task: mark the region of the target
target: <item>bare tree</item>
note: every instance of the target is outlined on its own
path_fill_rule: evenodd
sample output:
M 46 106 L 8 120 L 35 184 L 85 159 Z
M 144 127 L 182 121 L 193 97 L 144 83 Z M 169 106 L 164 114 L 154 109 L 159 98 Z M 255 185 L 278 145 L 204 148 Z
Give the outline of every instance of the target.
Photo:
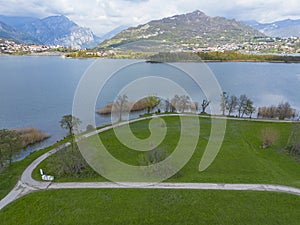
M 221 95 L 221 101 L 220 105 L 221 107 L 222 115 L 225 116 L 225 113 L 228 100 L 228 97 L 226 92 L 223 92 Z
M 231 95 L 229 99 L 228 100 L 227 107 L 226 107 L 228 111 L 228 116 L 230 116 L 232 112 L 233 113 L 235 111 L 238 104 L 238 99 L 235 95 Z
M 210 103 L 211 102 L 204 99 L 202 102 L 201 107 L 202 107 L 202 111 L 201 114 L 205 114 L 207 112 L 205 112 L 207 107 L 208 107 Z
M 117 117 L 119 117 L 118 121 L 121 121 L 122 119 L 122 115 L 124 111 L 125 107 L 126 108 L 125 104 L 128 102 L 128 98 L 126 94 L 122 95 L 119 95 L 117 98 L 117 100 L 115 104 L 116 108 L 116 112 L 117 111 L 119 116 Z
M 194 102 L 194 106 L 195 112 L 196 114 L 198 112 L 199 108 L 198 102 Z
M 248 115 L 251 119 L 252 115 L 255 111 L 256 110 L 254 106 L 253 105 L 253 101 L 249 99 L 247 99 L 245 108 L 243 109 L 242 118 L 244 114 Z
M 280 120 L 284 120 L 286 118 L 294 118 L 296 113 L 295 109 L 292 109 L 289 103 L 288 102 L 282 103 L 284 102 L 280 103 L 279 104 L 277 108 L 278 117 Z
M 189 96 L 183 95 L 181 96 L 180 97 L 180 108 L 182 112 L 186 112 L 184 111 L 189 108 L 190 104 L 190 100 Z
M 245 113 L 246 109 L 246 104 L 248 99 L 246 95 L 244 93 L 242 96 L 241 94 L 238 100 L 237 110 L 238 112 L 238 117 L 241 117 L 241 114 L 244 113 Z
M 165 112 L 173 111 L 171 109 L 171 104 L 169 99 L 166 99 L 165 102 Z
M 273 105 L 272 105 L 268 107 L 260 107 L 258 110 L 258 117 L 267 118 L 278 118 L 281 120 L 283 120 L 287 118 L 295 118 L 296 114 L 296 110 L 292 108 L 288 102 L 284 102 L 286 103 L 279 103 L 279 105 L 277 107 Z
M 180 97 L 177 95 L 175 95 L 171 100 L 171 112 L 173 112 L 178 111 L 180 103 Z

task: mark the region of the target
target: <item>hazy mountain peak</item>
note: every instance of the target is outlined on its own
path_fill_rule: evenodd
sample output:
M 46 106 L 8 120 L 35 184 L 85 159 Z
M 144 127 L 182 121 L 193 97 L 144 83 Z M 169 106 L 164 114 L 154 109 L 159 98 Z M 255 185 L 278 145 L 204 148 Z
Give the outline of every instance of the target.
M 14 40 L 18 42 L 28 43 L 29 44 L 34 43 L 38 43 L 40 42 L 31 36 L 27 34 L 23 33 L 19 31 L 13 27 L 5 23 L 0 21 L 0 38 L 10 39 Z
M 254 28 L 269 36 L 276 37 L 292 37 L 290 36 L 300 37 L 300 19 L 296 20 L 288 19 L 287 19 L 279 21 L 275 21 L 271 23 L 258 23 L 260 22 L 253 23 L 250 21 L 244 21 L 244 23 L 249 25 Z
M 0 20 L 2 17 L 5 21 L 9 21 L 17 30 L 17 36 L 11 35 L 11 38 L 19 41 L 23 42 L 21 33 L 28 37 L 33 37 L 34 43 L 40 43 L 48 45 L 59 45 L 71 47 L 76 48 L 88 47 L 95 46 L 100 39 L 94 35 L 92 31 L 88 28 L 81 27 L 67 17 L 63 15 L 58 15 L 56 16 L 50 16 L 42 19 L 27 17 L 8 17 L 0 16 Z M 4 37 L 4 35 L 1 36 Z
M 113 47 L 120 47 L 120 46 L 133 48 L 135 45 L 139 45 L 138 50 L 153 50 L 151 46 L 169 46 L 172 51 L 174 45 L 182 45 L 180 43 L 194 43 L 200 46 L 215 46 L 219 44 L 240 43 L 248 40 L 256 36 L 264 36 L 263 34 L 244 24 L 233 19 L 230 20 L 223 17 L 211 17 L 196 9 L 194 12 L 168 17 L 158 20 L 154 20 L 136 27 L 132 27 L 123 31 L 112 38 L 104 42 L 100 46 L 100 48 Z

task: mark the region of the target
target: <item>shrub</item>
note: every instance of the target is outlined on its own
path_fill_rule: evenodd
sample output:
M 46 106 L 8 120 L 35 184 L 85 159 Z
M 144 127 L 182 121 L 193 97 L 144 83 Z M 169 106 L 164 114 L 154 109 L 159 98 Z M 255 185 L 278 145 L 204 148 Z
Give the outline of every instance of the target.
M 15 129 L 16 133 L 21 137 L 22 142 L 22 146 L 25 147 L 29 145 L 34 144 L 38 142 L 42 141 L 50 137 L 48 134 L 43 133 L 43 132 L 32 127 L 26 127 L 24 128 L 19 128 Z
M 267 148 L 273 145 L 277 140 L 279 136 L 278 131 L 273 128 L 267 128 L 263 129 L 261 134 L 263 145 L 262 143 L 262 148 Z

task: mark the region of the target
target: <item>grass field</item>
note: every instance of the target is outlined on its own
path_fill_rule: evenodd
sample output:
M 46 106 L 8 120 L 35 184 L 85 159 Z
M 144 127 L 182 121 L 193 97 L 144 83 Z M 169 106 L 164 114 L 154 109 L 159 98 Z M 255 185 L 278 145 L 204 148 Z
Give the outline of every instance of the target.
M 258 224 L 269 225 L 281 224 L 295 225 L 300 224 L 300 197 L 281 193 L 244 191 L 186 190 L 122 189 L 73 189 L 71 190 L 51 190 L 32 193 L 12 203 L 0 211 L 0 225 L 19 224 L 109 224 L 234 224 Z M 229 120 L 223 144 L 217 157 L 211 166 L 203 172 L 198 172 L 198 167 L 210 134 L 211 120 L 202 118 L 200 120 L 201 127 L 199 142 L 192 158 L 181 170 L 178 176 L 170 178 L 166 182 L 207 182 L 230 183 L 260 183 L 279 184 L 300 187 L 300 163 L 294 158 L 286 153 L 284 149 L 291 131 L 291 123 L 273 123 Z M 129 164 L 140 165 L 141 152 L 134 151 L 121 144 L 116 138 L 112 129 L 99 134 L 102 141 L 113 156 Z M 55 175 L 56 169 L 55 162 L 62 156 L 57 153 L 41 163 L 32 174 L 36 179 L 40 179 L 39 168 L 42 168 L 46 172 L 56 176 L 56 181 L 107 181 L 88 167 L 80 174 L 61 177 Z M 50 149 L 45 149 L 31 155 L 24 160 L 16 163 L 4 173 L 0 175 L 0 197 L 5 195 L 13 186 L 27 165 L 40 155 Z M 177 144 L 180 133 L 179 117 L 166 117 L 167 135 L 158 148 L 166 148 L 171 153 Z M 147 138 L 150 134 L 148 127 L 149 119 L 131 124 L 132 131 L 138 138 Z M 272 130 L 279 135 L 271 147 L 262 149 L 262 132 L 266 129 Z
M 178 176 L 170 178 L 167 182 L 208 182 L 231 183 L 260 183 L 279 184 L 300 187 L 300 164 L 291 156 L 287 155 L 284 149 L 291 131 L 291 124 L 287 123 L 277 123 L 246 121 L 240 121 L 228 120 L 226 133 L 222 147 L 215 160 L 209 168 L 203 172 L 198 171 L 199 163 L 207 143 L 210 132 L 210 119 L 200 119 L 201 127 L 200 136 L 196 151 L 190 161 L 181 170 Z M 128 164 L 139 165 L 141 152 L 131 150 L 121 144 L 115 136 L 113 131 L 110 130 L 100 134 L 102 141 L 113 156 Z M 160 146 L 162 147 L 166 146 L 171 153 L 177 144 L 180 133 L 180 125 L 178 117 L 166 117 L 165 119 L 168 129 L 166 137 Z M 56 181 L 104 181 L 106 180 L 89 169 L 91 172 L 84 172 L 82 176 L 78 175 L 63 177 L 57 177 Z M 265 149 L 261 148 L 263 142 L 261 137 L 262 132 L 265 128 L 274 130 L 278 135 L 276 142 L 270 147 Z M 132 130 L 135 135 L 141 138 L 147 138 L 150 134 L 148 127 L 148 120 L 135 123 L 131 125 Z M 42 163 L 34 172 L 34 177 L 40 179 L 38 168 L 42 168 L 49 173 L 55 175 L 55 167 L 53 163 L 58 156 L 54 155 Z
M 8 167 L 7 167 L 2 171 L 0 171 L 0 199 L 4 198 L 16 184 L 18 180 L 21 176 L 23 172 L 26 168 L 28 166 L 37 158 L 43 154 L 47 152 L 57 146 L 68 141 L 68 139 L 59 142 L 53 145 L 39 151 L 34 152 L 21 161 L 15 162 L 12 163 L 12 166 Z
M 212 225 L 216 224 L 231 225 L 249 224 L 266 225 L 299 225 L 300 217 L 300 197 L 281 193 L 252 192 L 214 191 L 180 190 L 163 190 L 119 189 L 92 189 L 80 190 L 63 190 L 36 192 L 12 203 L 12 204 L 0 211 L 0 224 L 7 225 L 25 224 L 27 225 L 56 224 L 68 225 L 117 224 L 130 224 L 132 225 L 153 224 L 157 225 L 162 224 L 207 224 Z

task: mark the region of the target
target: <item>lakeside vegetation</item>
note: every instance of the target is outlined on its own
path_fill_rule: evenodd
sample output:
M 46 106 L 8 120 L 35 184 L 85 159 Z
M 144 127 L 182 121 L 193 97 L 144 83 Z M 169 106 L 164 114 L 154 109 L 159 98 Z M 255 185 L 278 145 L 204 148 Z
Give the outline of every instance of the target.
M 28 147 L 26 146 L 31 145 L 42 141 L 50 137 L 50 135 L 43 132 L 35 128 L 31 127 L 27 127 L 23 128 L 18 128 L 13 130 L 20 136 L 21 140 L 21 144 L 23 148 Z
M 95 111 L 99 114 L 104 115 L 120 112 L 132 112 L 146 110 L 147 108 L 147 112 L 150 113 L 150 111 L 160 103 L 160 99 L 155 96 L 149 96 L 145 98 L 141 99 L 136 102 L 129 101 L 128 102 L 126 94 L 122 96 L 118 96 L 117 100 L 115 102 L 107 104 L 104 108 Z
M 284 63 L 291 62 L 300 62 L 300 56 L 277 55 L 269 54 L 247 54 L 241 53 L 234 51 L 226 51 L 224 52 L 200 52 L 196 53 L 188 52 L 178 52 L 174 53 L 168 52 L 162 52 L 151 56 L 147 59 L 151 62 L 169 62 L 190 61 L 195 62 L 204 61 L 208 61 L 225 62 L 230 61 L 253 62 L 286 62 Z
M 246 225 L 261 224 L 267 225 L 284 224 L 294 225 L 299 224 L 300 218 L 300 198 L 289 194 L 245 191 L 187 190 L 110 189 L 75 189 L 71 190 L 62 190 L 42 191 L 30 194 L 14 202 L 0 211 L 0 224 L 6 225 L 25 224 L 31 225 L 50 224 L 64 225 L 85 224 L 130 224 L 134 225 L 147 224 L 155 224 L 159 225 L 172 224 L 198 224 L 209 225 L 223 224 L 238 225 L 242 224 Z
M 204 62 L 267 62 L 292 63 L 300 63 L 300 56 L 296 56 L 275 54 L 269 53 L 261 54 L 251 53 L 247 54 L 236 51 L 228 51 L 220 52 L 216 51 L 206 52 L 193 52 L 189 51 L 185 52 L 169 52 L 149 53 L 141 52 L 125 51 L 109 53 L 110 52 L 99 52 L 84 50 L 67 52 L 64 56 L 72 58 L 101 58 L 124 59 L 144 59 L 148 62 Z
M 49 135 L 44 133 L 41 131 L 31 127 L 27 127 L 25 128 L 21 128 L 9 130 L 10 129 L 1 129 L 0 132 L 0 170 L 2 170 L 8 163 L 10 167 L 12 164 L 13 157 L 19 153 L 25 148 L 30 145 L 40 142 L 50 137 Z
M 21 176 L 24 170 L 36 159 L 43 154 L 60 145 L 69 141 L 69 137 L 65 139 L 60 141 L 48 147 L 32 153 L 28 156 L 22 160 L 16 162 L 12 162 L 12 166 L 7 166 L 0 170 L 0 199 L 4 198 L 12 189 L 16 184 L 18 180 Z

